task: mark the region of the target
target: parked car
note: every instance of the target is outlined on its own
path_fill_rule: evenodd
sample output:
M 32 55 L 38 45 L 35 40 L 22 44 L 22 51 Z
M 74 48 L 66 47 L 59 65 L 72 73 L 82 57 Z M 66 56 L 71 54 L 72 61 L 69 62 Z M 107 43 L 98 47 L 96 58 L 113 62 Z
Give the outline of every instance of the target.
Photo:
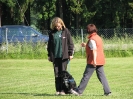
M 47 43 L 49 39 L 48 35 L 44 35 L 39 32 L 33 28 L 29 26 L 19 25 L 7 25 L 0 27 L 0 44 L 8 42 L 9 43 L 14 43 L 21 42 L 19 43 L 27 42 L 31 42 L 35 43 L 40 42 Z

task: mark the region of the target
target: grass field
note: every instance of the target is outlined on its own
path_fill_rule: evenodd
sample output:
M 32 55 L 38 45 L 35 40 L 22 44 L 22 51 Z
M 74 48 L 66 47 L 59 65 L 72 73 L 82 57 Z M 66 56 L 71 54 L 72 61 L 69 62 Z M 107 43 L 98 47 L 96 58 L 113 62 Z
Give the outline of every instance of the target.
M 103 91 L 102 86 L 98 80 L 95 73 L 94 73 L 89 82 L 88 85 L 83 94 L 83 96 L 66 95 L 64 96 L 56 96 L 54 95 L 55 91 L 54 82 L 53 68 L 52 63 L 51 63 L 46 60 L 41 59 L 31 60 L 26 59 L 24 60 L 10 60 L 12 59 L 6 60 L 0 60 L 0 99 L 133 99 L 133 57 L 128 57 L 130 58 L 107 58 L 106 60 L 106 64 L 104 69 L 110 86 L 112 92 L 112 96 L 101 96 L 103 95 Z M 73 76 L 76 81 L 77 85 L 78 85 L 82 77 L 86 64 L 86 60 L 84 59 L 74 59 L 69 64 L 70 68 L 70 72 Z

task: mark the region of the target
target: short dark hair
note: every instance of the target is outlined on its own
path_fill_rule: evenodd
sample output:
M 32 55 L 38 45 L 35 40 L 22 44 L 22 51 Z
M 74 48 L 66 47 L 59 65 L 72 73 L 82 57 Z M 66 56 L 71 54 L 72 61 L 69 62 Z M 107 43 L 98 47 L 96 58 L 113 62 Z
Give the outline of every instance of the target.
M 88 24 L 87 27 L 87 32 L 90 34 L 96 32 L 97 34 L 97 29 L 95 25 L 93 24 Z

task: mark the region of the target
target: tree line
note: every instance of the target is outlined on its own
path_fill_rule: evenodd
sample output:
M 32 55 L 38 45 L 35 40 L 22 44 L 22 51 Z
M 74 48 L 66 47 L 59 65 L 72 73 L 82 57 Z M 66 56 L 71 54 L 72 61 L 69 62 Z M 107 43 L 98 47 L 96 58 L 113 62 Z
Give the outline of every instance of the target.
M 52 18 L 56 16 L 57 16 L 63 19 L 65 23 L 66 27 L 75 29 L 81 28 L 85 28 L 88 23 L 92 23 L 96 24 L 98 28 L 133 28 L 133 0 L 0 0 L 0 26 L 5 25 L 16 25 L 21 24 L 31 26 L 31 25 L 41 30 L 48 29 L 49 29 L 50 23 Z

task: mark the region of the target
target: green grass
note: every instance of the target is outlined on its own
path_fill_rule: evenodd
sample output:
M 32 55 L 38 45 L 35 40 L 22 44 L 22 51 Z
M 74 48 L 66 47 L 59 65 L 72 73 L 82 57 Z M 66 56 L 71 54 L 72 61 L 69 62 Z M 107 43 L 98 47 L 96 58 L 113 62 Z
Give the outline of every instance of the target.
M 133 57 L 128 57 L 130 58 L 107 58 L 106 60 L 105 71 L 112 93 L 112 95 L 107 97 L 108 96 L 101 96 L 103 95 L 103 91 L 102 86 L 98 80 L 95 73 L 92 76 L 82 96 L 67 95 L 65 96 L 55 96 L 54 93 L 55 93 L 54 80 L 53 68 L 52 63 L 51 63 L 46 60 L 42 59 L 27 60 L 29 59 L 22 60 L 18 59 L 19 60 L 8 59 L 10 60 L 0 60 L 0 99 L 133 99 L 133 61 Z M 69 63 L 70 69 L 70 73 L 72 74 L 76 81 L 77 85 L 78 85 L 82 77 L 86 64 L 86 60 L 84 59 L 74 59 Z

